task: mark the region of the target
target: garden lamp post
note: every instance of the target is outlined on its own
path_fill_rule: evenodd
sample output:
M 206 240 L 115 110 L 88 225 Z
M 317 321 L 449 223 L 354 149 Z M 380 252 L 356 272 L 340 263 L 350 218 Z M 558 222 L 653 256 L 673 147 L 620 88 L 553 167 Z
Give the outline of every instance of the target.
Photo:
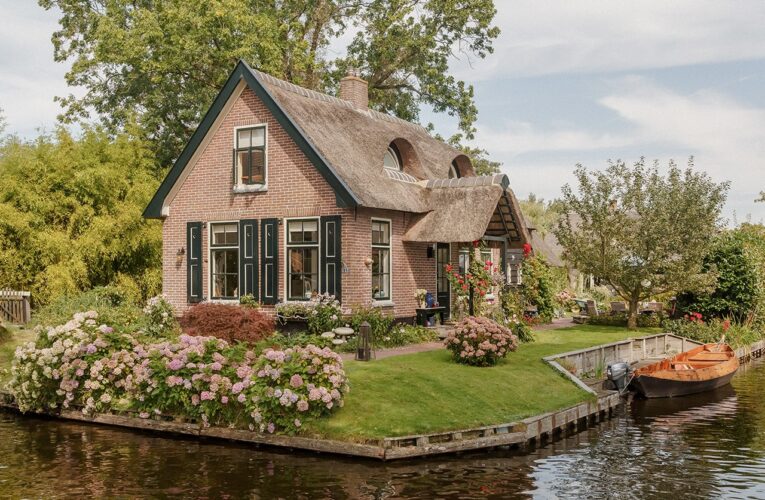
M 359 361 L 370 361 L 372 357 L 373 347 L 370 324 L 365 320 L 360 326 L 359 330 L 357 350 L 355 359 Z

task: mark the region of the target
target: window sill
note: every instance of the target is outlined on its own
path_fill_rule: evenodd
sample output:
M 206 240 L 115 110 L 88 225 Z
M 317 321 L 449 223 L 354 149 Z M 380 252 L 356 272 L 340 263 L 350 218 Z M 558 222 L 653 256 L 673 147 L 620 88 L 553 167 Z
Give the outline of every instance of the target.
M 382 308 L 387 307 L 394 307 L 395 303 L 391 300 L 375 300 L 373 299 L 372 303 L 372 307 L 378 307 Z
M 239 304 L 241 300 L 232 298 L 233 299 L 208 299 L 203 302 L 225 304 Z
M 254 184 L 252 185 L 237 185 L 233 188 L 233 192 L 236 194 L 258 192 L 264 192 L 268 190 L 267 184 Z

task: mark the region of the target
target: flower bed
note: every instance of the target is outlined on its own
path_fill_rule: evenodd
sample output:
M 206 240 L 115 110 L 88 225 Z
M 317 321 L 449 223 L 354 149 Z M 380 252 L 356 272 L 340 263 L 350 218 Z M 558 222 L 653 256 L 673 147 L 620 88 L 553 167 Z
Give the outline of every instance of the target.
M 259 356 L 242 344 L 232 345 L 222 339 L 181 335 L 178 340 L 146 343 L 132 334 L 119 332 L 106 325 L 99 325 L 97 312 L 77 313 L 67 324 L 40 332 L 37 341 L 18 348 L 14 360 L 10 387 L 21 411 L 54 411 L 62 408 L 81 407 L 84 414 L 114 409 L 136 409 L 142 418 L 165 414 L 203 421 L 204 425 L 246 426 L 252 430 L 295 433 L 306 420 L 323 416 L 342 404 L 347 382 L 341 358 L 329 349 L 312 346 L 282 350 L 267 350 Z
M 508 353 L 517 349 L 518 339 L 508 328 L 484 317 L 468 317 L 460 321 L 444 341 L 445 346 L 452 352 L 455 361 L 476 366 L 487 366 L 494 365 Z

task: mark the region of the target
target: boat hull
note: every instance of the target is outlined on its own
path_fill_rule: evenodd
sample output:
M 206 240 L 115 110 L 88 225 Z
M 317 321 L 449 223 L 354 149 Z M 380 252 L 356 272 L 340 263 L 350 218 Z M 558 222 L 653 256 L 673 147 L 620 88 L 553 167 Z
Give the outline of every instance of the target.
M 641 375 L 637 376 L 632 380 L 632 384 L 639 394 L 647 398 L 667 398 L 684 396 L 713 390 L 728 385 L 735 374 L 735 371 L 715 379 L 694 381 L 682 381 L 653 377 L 649 375 Z
M 630 386 L 646 398 L 666 398 L 684 396 L 717 389 L 728 384 L 739 367 L 739 362 L 734 350 L 728 344 L 706 344 L 643 367 L 635 371 Z

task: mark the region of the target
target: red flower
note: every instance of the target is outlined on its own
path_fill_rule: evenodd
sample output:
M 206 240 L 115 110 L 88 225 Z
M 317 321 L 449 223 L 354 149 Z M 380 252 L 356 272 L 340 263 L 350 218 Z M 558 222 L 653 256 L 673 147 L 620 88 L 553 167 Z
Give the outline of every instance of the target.
M 466 279 L 470 280 L 474 277 L 470 274 L 467 274 L 466 277 Z
M 469 290 L 468 289 L 468 286 L 465 284 L 462 285 L 462 290 L 465 291 Z
M 478 248 L 480 243 L 479 240 L 476 240 L 472 242 L 474 248 Z
M 485 262 L 486 266 L 488 266 L 489 269 L 492 265 L 493 264 L 491 260 Z
M 523 248 L 523 252 L 525 257 L 529 256 L 532 250 L 532 248 L 530 244 L 526 243 L 524 243 Z
M 723 322 L 722 327 L 723 333 L 727 332 L 731 326 L 730 321 L 731 320 L 727 319 Z
M 452 265 L 448 264 L 445 266 L 445 270 L 448 272 L 451 272 L 453 268 Z

